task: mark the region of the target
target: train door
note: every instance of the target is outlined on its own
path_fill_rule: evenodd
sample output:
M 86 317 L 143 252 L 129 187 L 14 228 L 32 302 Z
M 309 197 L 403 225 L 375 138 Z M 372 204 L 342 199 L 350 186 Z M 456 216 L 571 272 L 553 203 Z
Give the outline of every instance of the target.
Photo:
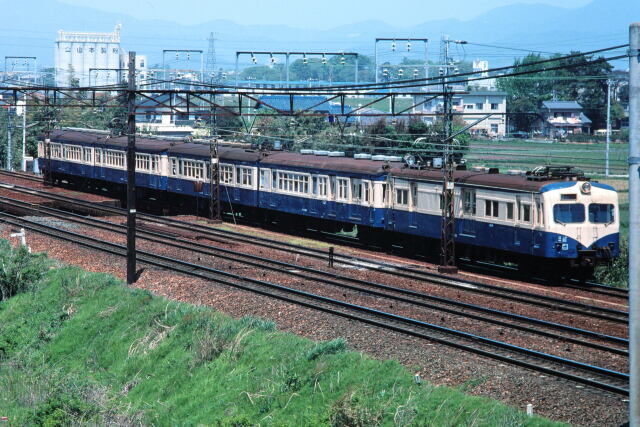
M 336 196 L 336 175 L 329 175 L 329 187 L 330 191 L 329 198 L 332 202 L 327 204 L 327 217 L 332 218 L 336 218 L 336 202 L 335 204 Z
M 418 184 L 415 182 L 410 182 L 410 186 L 409 211 L 408 219 L 410 220 L 408 225 L 410 229 L 418 229 L 418 215 L 417 211 L 418 201 Z
M 461 233 L 468 236 L 475 237 L 476 233 L 476 221 L 475 219 L 477 206 L 476 205 L 476 191 L 471 189 L 463 189 L 462 192 L 463 212 L 461 224 Z
M 105 157 L 104 150 L 100 148 L 95 148 L 94 153 L 95 171 L 95 177 L 101 179 L 106 178 L 106 168 L 104 167 Z
M 517 204 L 517 209 L 518 215 L 517 219 L 520 226 L 515 228 L 518 232 L 517 238 L 518 239 L 518 245 L 522 245 L 524 248 L 528 248 L 525 252 L 532 254 L 535 246 L 534 231 L 532 228 L 533 224 L 531 199 L 527 197 L 518 197 Z
M 534 249 L 538 249 L 542 247 L 544 243 L 544 237 L 543 233 L 544 223 L 543 208 L 542 203 L 539 197 L 536 197 L 534 201 L 535 207 L 535 226 L 533 232 L 533 245 Z

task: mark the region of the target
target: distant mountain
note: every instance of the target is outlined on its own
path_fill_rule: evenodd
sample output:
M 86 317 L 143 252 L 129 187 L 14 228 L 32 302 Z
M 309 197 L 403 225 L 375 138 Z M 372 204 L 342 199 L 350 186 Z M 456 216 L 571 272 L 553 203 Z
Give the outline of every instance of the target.
M 366 21 L 322 31 L 278 25 L 248 26 L 225 20 L 217 20 L 194 26 L 186 26 L 167 21 L 139 20 L 124 14 L 108 13 L 89 8 L 72 6 L 53 0 L 40 0 L 20 2 L 0 0 L 3 13 L 3 26 L 0 30 L 0 56 L 37 56 L 40 65 L 53 65 L 53 47 L 58 30 L 111 32 L 116 23 L 122 23 L 122 45 L 124 49 L 148 55 L 150 64 L 161 63 L 163 49 L 207 49 L 207 38 L 210 32 L 215 32 L 218 66 L 232 69 L 236 50 L 278 50 L 355 51 L 365 54 L 373 54 L 375 37 L 426 37 L 433 41 L 429 45 L 430 58 L 437 58 L 440 37 L 444 32 L 454 38 L 482 44 L 498 45 L 552 52 L 584 51 L 627 42 L 629 22 L 640 21 L 640 0 L 596 0 L 585 6 L 573 9 L 537 4 L 519 4 L 497 8 L 471 20 L 463 21 L 453 19 L 429 21 L 419 25 L 403 28 L 395 27 L 380 21 Z M 514 57 L 522 56 L 524 52 L 470 46 L 464 50 L 470 55 L 467 59 L 488 59 L 491 66 L 512 62 Z M 427 6 L 423 14 L 428 17 Z

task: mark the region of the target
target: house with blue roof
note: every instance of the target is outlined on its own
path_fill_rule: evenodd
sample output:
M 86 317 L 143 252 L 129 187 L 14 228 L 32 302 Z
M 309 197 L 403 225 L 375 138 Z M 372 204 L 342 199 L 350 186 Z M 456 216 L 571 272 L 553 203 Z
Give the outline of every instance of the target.
M 288 95 L 266 95 L 260 97 L 255 106 L 256 109 L 271 109 L 283 114 L 291 114 L 301 111 L 308 111 L 327 115 L 327 120 L 332 122 L 336 115 L 347 114 L 353 111 L 352 107 L 345 105 L 343 110 L 341 104 L 330 102 L 327 97 L 315 95 L 310 96 L 306 95 L 295 95 L 292 97 Z M 351 123 L 355 122 L 355 117 L 349 117 L 347 122 Z
M 540 109 L 541 119 L 538 125 L 540 132 L 545 136 L 552 138 L 564 137 L 569 134 L 587 133 L 591 133 L 592 122 L 583 112 L 583 108 L 581 104 L 575 101 L 544 101 Z

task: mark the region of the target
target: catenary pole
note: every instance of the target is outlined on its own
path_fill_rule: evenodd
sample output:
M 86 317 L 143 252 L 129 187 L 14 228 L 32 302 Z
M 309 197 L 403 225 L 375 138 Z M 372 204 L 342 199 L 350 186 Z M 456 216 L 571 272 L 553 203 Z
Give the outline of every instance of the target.
M 6 166 L 6 170 L 11 171 L 13 170 L 13 161 L 12 157 L 13 153 L 12 128 L 12 108 L 14 107 L 9 106 L 7 110 L 7 145 Z
M 23 121 L 22 126 L 23 130 L 22 135 L 22 163 L 21 161 L 22 167 L 22 171 L 26 171 L 26 126 L 27 104 L 27 96 L 25 92 L 24 97 L 24 102 L 22 110 L 22 117 Z
M 136 52 L 129 52 L 128 73 L 128 107 L 127 130 L 127 157 L 126 161 L 127 169 L 127 283 L 132 285 L 136 280 L 136 202 L 135 163 L 136 158 L 135 149 L 136 116 L 135 115 L 135 91 L 136 87 L 135 78 L 135 64 Z
M 629 342 L 630 355 L 629 359 L 630 375 L 630 406 L 629 423 L 631 427 L 640 427 L 640 21 L 630 25 L 629 32 L 630 43 L 629 56 L 629 178 L 629 276 Z
M 613 82 L 609 79 L 607 82 L 607 113 L 606 142 L 605 165 L 605 175 L 609 176 L 610 171 L 609 170 L 610 161 L 609 163 L 610 155 L 610 145 L 611 123 L 610 119 L 611 115 L 611 86 Z

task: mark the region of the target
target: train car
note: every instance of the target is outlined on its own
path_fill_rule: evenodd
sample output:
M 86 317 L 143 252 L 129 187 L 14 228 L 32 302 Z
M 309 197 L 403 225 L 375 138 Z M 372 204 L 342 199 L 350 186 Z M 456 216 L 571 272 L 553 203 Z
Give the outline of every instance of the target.
M 307 151 L 303 153 L 281 152 L 264 152 L 223 146 L 219 148 L 220 196 L 224 212 L 255 218 L 288 229 L 312 229 L 333 231 L 357 229 L 359 238 L 370 243 L 399 244 L 415 251 L 437 252 L 440 237 L 442 204 L 442 173 L 440 169 L 421 168 L 389 157 L 347 158 L 340 152 Z M 570 167 L 543 167 L 524 175 L 505 175 L 493 170 L 486 172 L 456 171 L 454 175 L 455 238 L 458 255 L 473 259 L 516 263 L 523 267 L 544 265 L 543 270 L 551 272 L 574 272 L 576 276 L 588 277 L 596 264 L 609 261 L 619 255 L 619 218 L 617 194 L 612 187 L 592 181 Z M 137 137 L 136 178 L 139 199 L 151 200 L 172 208 L 179 206 L 206 206 L 210 198 L 211 158 L 208 146 L 174 139 Z M 122 194 L 126 178 L 125 158 L 126 138 L 112 138 L 106 133 L 75 130 L 56 130 L 51 135 L 51 171 L 58 181 L 84 188 L 106 188 Z M 39 143 L 40 169 L 45 170 L 49 164 L 44 158 L 44 144 Z
M 545 167 L 526 175 L 508 175 L 496 173 L 456 171 L 454 175 L 455 187 L 454 191 L 455 239 L 459 254 L 470 258 L 517 263 L 523 266 L 537 266 L 542 261 L 548 268 L 549 273 L 556 273 L 571 268 L 579 275 L 589 275 L 597 263 L 609 261 L 619 255 L 619 220 L 617 210 L 617 193 L 612 187 L 588 180 L 582 174 L 567 167 Z M 442 173 L 438 170 L 417 170 L 407 168 L 391 171 L 395 191 L 386 229 L 408 235 L 435 240 L 440 238 L 442 203 Z

